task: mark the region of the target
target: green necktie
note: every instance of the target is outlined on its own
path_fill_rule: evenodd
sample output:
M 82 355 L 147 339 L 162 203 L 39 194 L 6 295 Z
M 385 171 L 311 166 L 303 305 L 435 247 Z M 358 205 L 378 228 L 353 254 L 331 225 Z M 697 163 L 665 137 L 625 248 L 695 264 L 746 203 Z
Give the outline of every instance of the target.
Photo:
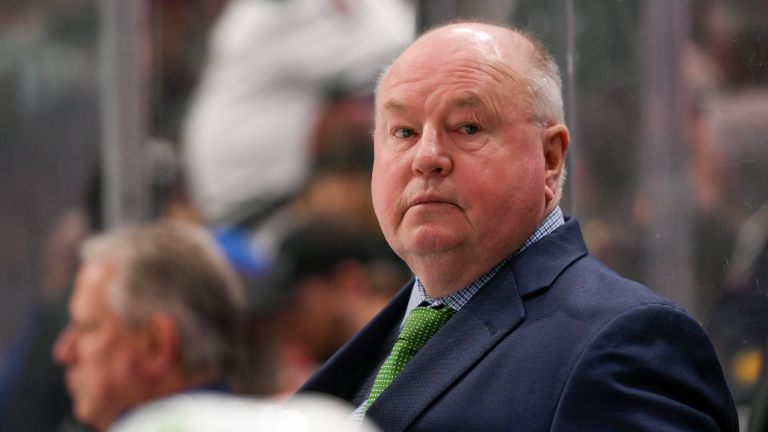
M 402 330 L 389 356 L 378 373 L 367 402 L 364 413 L 393 380 L 398 375 L 417 353 L 452 316 L 456 313 L 455 309 L 446 306 L 439 309 L 424 307 L 415 307 L 406 320 Z

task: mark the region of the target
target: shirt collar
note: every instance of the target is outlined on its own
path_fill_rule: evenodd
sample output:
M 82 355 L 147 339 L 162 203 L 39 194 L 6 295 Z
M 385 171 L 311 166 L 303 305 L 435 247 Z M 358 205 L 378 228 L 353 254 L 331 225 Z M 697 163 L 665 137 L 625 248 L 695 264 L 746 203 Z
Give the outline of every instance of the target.
M 411 293 L 403 324 L 414 308 L 423 304 L 432 307 L 443 305 L 451 307 L 459 311 L 471 298 L 477 292 L 506 264 L 513 258 L 536 242 L 552 232 L 564 223 L 563 213 L 558 205 L 542 222 L 535 231 L 514 254 L 504 260 L 464 289 L 451 295 L 436 299 L 429 296 L 418 277 L 416 277 Z

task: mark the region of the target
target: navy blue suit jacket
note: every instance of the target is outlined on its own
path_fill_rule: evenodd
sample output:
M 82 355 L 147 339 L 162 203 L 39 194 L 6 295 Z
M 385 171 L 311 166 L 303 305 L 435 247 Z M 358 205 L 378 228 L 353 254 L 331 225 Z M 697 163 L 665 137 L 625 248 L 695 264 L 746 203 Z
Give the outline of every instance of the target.
M 572 219 L 513 259 L 432 338 L 370 407 L 366 416 L 376 421 L 385 431 L 603 431 L 738 431 L 736 409 L 711 343 L 700 325 L 678 306 L 641 285 L 622 278 L 588 255 L 577 221 Z M 328 361 L 300 390 L 326 393 L 350 400 L 383 337 L 401 320 L 412 287 L 409 283 L 378 316 Z

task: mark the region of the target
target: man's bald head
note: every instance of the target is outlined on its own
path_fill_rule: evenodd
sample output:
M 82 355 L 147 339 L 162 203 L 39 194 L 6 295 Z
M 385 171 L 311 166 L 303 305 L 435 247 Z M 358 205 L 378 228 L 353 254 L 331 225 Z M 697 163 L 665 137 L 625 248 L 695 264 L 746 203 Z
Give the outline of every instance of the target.
M 440 46 L 447 47 L 452 43 L 462 46 L 469 44 L 478 51 L 484 53 L 489 64 L 504 71 L 509 84 L 522 93 L 528 101 L 527 111 L 541 128 L 564 123 L 564 112 L 562 96 L 562 84 L 558 65 L 541 42 L 529 33 L 515 29 L 504 24 L 473 21 L 460 21 L 435 27 L 424 33 L 415 41 L 397 58 L 384 69 L 379 77 L 376 88 L 377 99 L 383 81 L 399 60 L 413 53 L 420 54 L 422 48 L 429 50 Z

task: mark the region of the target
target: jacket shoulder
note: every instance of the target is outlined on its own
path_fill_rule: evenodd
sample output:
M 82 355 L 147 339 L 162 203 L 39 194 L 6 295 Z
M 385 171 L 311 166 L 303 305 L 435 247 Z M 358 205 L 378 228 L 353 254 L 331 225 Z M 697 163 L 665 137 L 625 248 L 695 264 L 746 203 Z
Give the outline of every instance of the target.
M 702 327 L 680 307 L 643 286 L 620 277 L 592 258 L 582 264 L 593 271 L 585 272 L 575 269 L 584 285 L 573 288 L 579 294 L 599 296 L 597 302 L 579 302 L 577 294 L 571 307 L 596 317 L 599 324 L 593 327 L 567 379 L 556 410 L 552 430 L 627 430 L 640 429 L 736 431 L 739 427 L 734 404 L 712 345 Z
M 693 320 L 682 307 L 656 293 L 644 285 L 625 278 L 612 271 L 591 255 L 587 255 L 576 261 L 559 276 L 549 289 L 550 295 L 557 298 L 563 307 L 583 311 L 603 320 L 603 324 L 624 313 L 641 306 L 654 305 L 664 306 Z

